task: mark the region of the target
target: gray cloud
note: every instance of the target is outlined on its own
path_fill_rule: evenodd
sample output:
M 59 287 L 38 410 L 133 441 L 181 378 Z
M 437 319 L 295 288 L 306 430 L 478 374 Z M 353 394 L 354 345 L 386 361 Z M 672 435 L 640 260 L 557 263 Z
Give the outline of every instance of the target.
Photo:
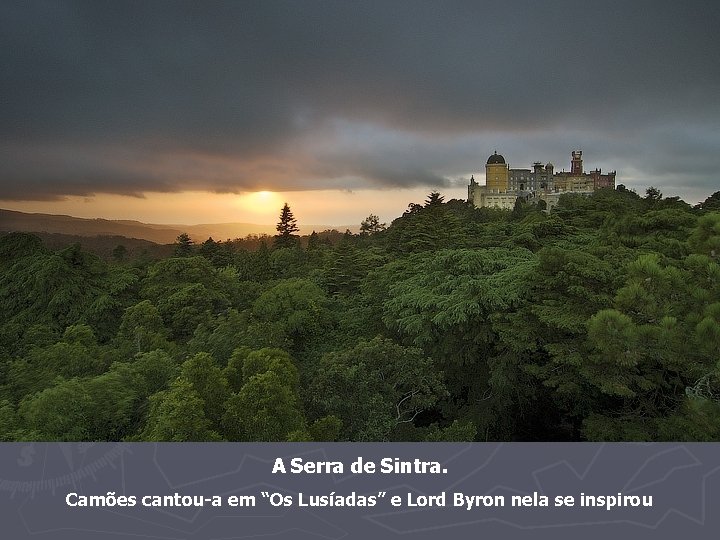
M 0 153 L 0 199 L 38 199 L 105 192 L 133 194 L 194 189 L 225 191 L 379 187 L 444 186 L 449 178 L 474 171 L 481 174 L 487 154 L 497 148 L 516 166 L 549 159 L 564 167 L 570 150 L 582 145 L 591 165 L 631 172 L 633 179 L 690 191 L 716 187 L 717 124 L 720 119 L 720 75 L 715 56 L 720 47 L 720 6 L 706 2 L 608 2 L 578 6 L 576 2 L 329 2 L 182 3 L 176 2 L 6 2 L 0 24 Z

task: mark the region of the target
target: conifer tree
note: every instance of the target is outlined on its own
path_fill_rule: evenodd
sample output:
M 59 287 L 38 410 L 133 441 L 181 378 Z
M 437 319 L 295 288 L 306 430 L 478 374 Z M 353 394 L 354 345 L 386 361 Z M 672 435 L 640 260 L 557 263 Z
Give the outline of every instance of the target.
M 316 231 L 313 230 L 312 234 L 309 237 L 307 246 L 307 250 L 309 251 L 313 251 L 319 249 L 320 245 L 320 240 L 319 236 Z
M 375 214 L 371 214 L 361 222 L 360 231 L 361 235 L 365 235 L 374 234 L 383 230 L 387 227 L 385 223 L 380 223 L 379 217 Z
M 299 231 L 296 220 L 288 204 L 286 202 L 281 210 L 280 219 L 276 227 L 278 233 L 275 237 L 274 243 L 275 247 L 295 247 L 298 241 L 298 237 L 295 233 Z
M 175 243 L 174 254 L 177 257 L 186 257 L 191 256 L 193 249 L 194 243 L 190 237 L 187 233 L 181 233 L 177 238 Z
M 429 195 L 425 202 L 425 207 L 432 207 L 442 205 L 444 201 L 444 197 L 440 193 L 436 191 L 432 191 Z

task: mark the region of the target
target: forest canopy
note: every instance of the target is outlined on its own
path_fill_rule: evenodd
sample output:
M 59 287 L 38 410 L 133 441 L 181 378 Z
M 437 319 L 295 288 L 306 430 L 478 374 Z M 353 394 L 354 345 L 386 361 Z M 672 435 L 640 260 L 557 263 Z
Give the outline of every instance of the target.
M 695 207 L 650 188 L 644 197 L 621 187 L 585 196 L 566 194 L 551 213 L 523 202 L 510 211 L 475 207 L 434 193 L 386 226 L 372 213 L 361 225 L 361 234 L 328 232 L 299 237 L 291 209 L 284 205 L 276 237 L 194 242 L 185 234 L 162 255 L 129 251 L 120 243 L 104 258 L 76 244 L 52 250 L 33 234 L 9 232 L 0 239 L 0 440 L 79 441 L 429 441 L 594 440 L 607 441 L 720 441 L 720 191 Z

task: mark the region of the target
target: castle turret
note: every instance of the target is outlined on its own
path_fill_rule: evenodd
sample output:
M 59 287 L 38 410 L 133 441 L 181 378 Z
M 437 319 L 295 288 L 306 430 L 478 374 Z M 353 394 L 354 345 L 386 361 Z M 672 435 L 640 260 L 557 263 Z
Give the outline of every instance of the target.
M 582 150 L 576 150 L 572 151 L 571 170 L 571 175 L 583 175 L 583 169 Z
M 488 158 L 486 166 L 486 183 L 487 189 L 499 192 L 506 192 L 509 188 L 509 177 L 508 166 L 505 161 L 503 156 L 496 152 Z
M 474 179 L 474 175 L 471 175 L 470 183 L 468 187 L 468 200 L 470 203 L 474 203 L 475 196 L 474 192 L 477 185 L 478 185 Z

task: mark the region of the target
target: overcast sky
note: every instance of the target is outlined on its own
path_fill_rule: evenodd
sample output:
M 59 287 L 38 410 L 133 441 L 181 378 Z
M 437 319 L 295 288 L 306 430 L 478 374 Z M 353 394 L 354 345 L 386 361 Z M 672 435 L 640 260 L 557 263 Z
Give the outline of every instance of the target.
M 705 1 L 502 1 L 494 2 L 307 2 L 3 2 L 0 20 L 0 201 L 49 200 L 78 195 L 200 191 L 238 193 L 250 191 L 355 190 L 407 188 L 448 189 L 464 186 L 471 173 L 483 181 L 485 160 L 496 149 L 514 167 L 529 167 L 533 161 L 553 161 L 557 170 L 568 169 L 571 149 L 583 149 L 586 168 L 617 169 L 618 181 L 642 191 L 651 184 L 694 203 L 720 188 L 718 161 L 720 146 L 720 3 Z

